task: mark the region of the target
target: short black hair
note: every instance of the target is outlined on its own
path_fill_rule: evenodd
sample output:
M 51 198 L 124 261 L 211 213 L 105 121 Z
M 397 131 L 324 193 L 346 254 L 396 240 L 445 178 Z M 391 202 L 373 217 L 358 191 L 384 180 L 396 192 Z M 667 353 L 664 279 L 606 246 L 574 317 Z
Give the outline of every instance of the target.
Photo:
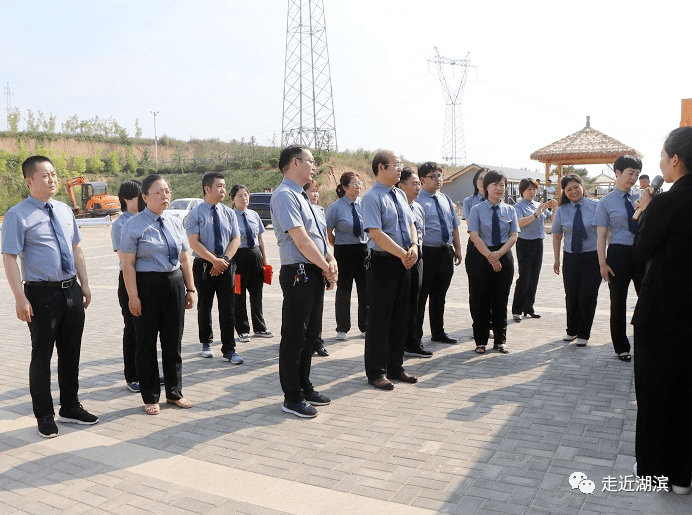
M 419 166 L 418 170 L 418 174 L 420 178 L 426 177 L 430 173 L 438 171 L 441 173 L 443 172 L 442 167 L 438 164 L 434 162 L 426 162 Z
M 378 172 L 379 165 L 382 164 L 386 166 L 389 162 L 390 157 L 394 155 L 394 152 L 390 150 L 380 150 L 374 155 L 372 163 L 372 170 L 374 175 L 377 176 Z
M 402 170 L 400 178 L 398 182 L 397 183 L 397 187 L 401 187 L 399 186 L 402 182 L 406 182 L 416 171 L 411 167 L 404 167 Z
M 520 181 L 519 186 L 519 192 L 522 196 L 524 192 L 531 186 L 538 188 L 538 181 L 532 178 L 525 178 Z
M 309 150 L 307 147 L 299 145 L 291 145 L 282 150 L 279 160 L 279 168 L 283 174 L 286 168 L 292 159 L 297 157 L 301 157 L 305 150 Z
M 236 196 L 241 189 L 245 189 L 249 192 L 248 188 L 243 184 L 236 184 L 231 188 L 230 195 L 231 200 Z
M 43 162 L 47 162 L 53 164 L 51 160 L 47 156 L 34 155 L 26 159 L 22 164 L 22 170 L 24 178 L 33 177 L 34 173 L 36 170 L 37 165 Z
M 211 171 L 213 172 L 208 172 L 203 175 L 202 179 L 203 197 L 205 194 L 205 187 L 212 187 L 216 179 L 221 179 L 225 180 L 225 177 L 223 173 L 219 172 Z
M 151 174 L 145 178 L 142 182 L 141 186 L 141 190 L 144 195 L 148 195 L 149 190 L 152 184 L 159 180 L 163 180 L 166 182 L 163 176 L 158 174 Z
M 671 159 L 674 155 L 678 155 L 678 157 L 682 163 L 683 173 L 685 174 L 692 173 L 692 126 L 683 126 L 675 129 L 668 134 L 663 146 L 664 150 Z
M 644 174 L 643 174 L 639 176 L 639 180 L 643 179 L 650 180 L 650 177 L 648 175 Z
M 634 155 L 629 155 L 625 154 L 617 158 L 613 165 L 614 172 L 623 172 L 626 168 L 632 168 L 641 171 L 642 169 L 642 162 L 640 158 Z
M 562 177 L 561 182 L 562 195 L 560 201 L 559 205 L 564 205 L 569 203 L 570 201 L 565 192 L 565 189 L 568 184 L 573 181 L 576 182 L 583 187 L 583 180 L 579 175 L 572 173 L 573 174 L 568 174 Z
M 483 180 L 483 185 L 485 192 L 485 197 L 488 198 L 488 185 L 493 184 L 500 182 L 504 180 L 506 186 L 507 184 L 507 179 L 506 175 L 498 171 L 491 170 L 487 172 Z
M 481 173 L 486 172 L 486 174 L 489 170 L 485 167 L 483 167 L 478 169 L 473 178 L 474 196 L 479 194 L 479 190 L 477 186 L 477 180 Z
M 122 183 L 119 189 L 118 195 L 120 202 L 121 207 L 121 211 L 124 212 L 127 210 L 127 206 L 125 200 L 129 200 L 140 196 L 141 190 L 141 182 L 137 180 L 129 180 Z

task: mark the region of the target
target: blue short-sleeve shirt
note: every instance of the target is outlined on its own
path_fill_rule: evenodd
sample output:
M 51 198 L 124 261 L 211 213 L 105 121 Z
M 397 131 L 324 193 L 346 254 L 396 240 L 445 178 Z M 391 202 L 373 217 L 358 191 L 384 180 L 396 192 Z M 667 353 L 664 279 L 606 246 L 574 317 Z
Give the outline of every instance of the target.
M 60 226 L 67 242 L 72 265 L 70 271 L 66 272 L 62 269 L 60 249 L 45 203 L 28 195 L 28 198 L 9 209 L 5 216 L 2 228 L 2 253 L 19 256 L 21 273 L 23 281 L 42 281 L 55 282 L 67 280 L 75 276 L 73 245 L 78 244 L 82 239 L 71 208 L 65 204 L 54 199 L 50 201 L 54 215 Z
M 397 209 L 390 192 L 394 191 L 404 218 L 405 226 L 407 230 L 415 220 L 411 210 L 406 208 L 408 202 L 403 191 L 398 188 L 391 188 L 379 182 L 375 182 L 373 186 L 363 197 L 363 207 L 364 229 L 380 229 L 396 243 L 404 249 L 403 238 L 400 227 Z M 370 238 L 367 244 L 369 249 L 384 251 Z
M 545 239 L 544 222 L 552 218 L 553 214 L 549 209 L 541 213 L 537 218 L 521 228 L 521 233 L 517 236 L 521 239 L 528 240 Z M 523 198 L 514 205 L 518 220 L 528 216 L 533 216 L 540 205 L 537 201 L 529 201 Z
M 559 206 L 554 217 L 551 230 L 553 234 L 564 234 L 564 251 L 571 254 L 571 248 L 573 228 L 573 222 L 576 211 L 576 204 L 581 205 L 582 217 L 587 236 L 582 245 L 582 253 L 587 252 L 596 251 L 597 235 L 597 230 L 594 224 L 594 219 L 598 201 L 583 196 L 577 203 L 572 202 Z
M 492 211 L 493 204 L 489 201 L 485 201 L 474 206 L 471 210 L 468 221 L 468 232 L 478 232 L 481 238 L 488 247 L 492 246 Z M 509 237 L 510 233 L 519 233 L 518 217 L 513 207 L 500 200 L 498 213 L 500 224 L 500 231 L 501 243 L 504 244 Z
M 136 254 L 135 268 L 137 272 L 170 272 L 180 268 L 180 259 L 174 266 L 170 263 L 168 253 L 168 244 L 157 220 L 159 216 L 147 208 L 130 218 L 123 227 L 120 240 L 120 251 L 124 253 Z M 172 235 L 179 254 L 183 251 L 189 250 L 188 241 L 181 223 L 176 217 L 166 215 L 165 211 L 160 215 L 165 226 Z
M 463 202 L 463 212 L 462 219 L 468 219 L 472 208 L 476 205 L 487 200 L 485 197 L 479 193 L 474 195 L 466 197 Z
M 354 245 L 366 243 L 366 237 L 365 232 L 363 229 L 360 237 L 353 236 L 353 215 L 352 206 L 355 205 L 357 213 L 363 218 L 361 197 L 357 197 L 353 202 L 344 195 L 327 208 L 326 217 L 327 227 L 335 230 L 335 245 Z
M 433 194 L 422 188 L 415 202 L 422 206 L 425 214 L 426 246 L 440 247 L 441 246 L 451 246 L 453 238 L 452 232 L 461 224 L 454 210 L 453 204 L 448 196 L 440 192 Z M 448 236 L 447 241 L 443 241 L 440 219 L 435 200 L 436 197 L 438 201 L 442 212 L 442 217 L 448 231 Z
M 244 215 L 247 219 L 249 227 L 256 247 L 259 244 L 258 234 L 262 234 L 266 231 L 259 215 L 256 211 L 249 209 L 242 211 L 236 208 L 234 208 L 239 228 L 241 241 L 239 248 L 248 248 L 247 233 L 244 221 Z
M 418 237 L 419 246 L 422 247 L 424 245 L 425 225 L 425 213 L 423 208 L 418 202 L 414 201 L 409 205 L 412 211 L 414 216 L 414 224 L 415 224 Z
M 213 219 L 212 204 L 205 201 L 191 210 L 188 214 L 185 223 L 185 229 L 188 236 L 198 233 L 200 243 L 214 255 L 215 241 Z M 225 252 L 233 238 L 240 236 L 236 215 L 233 209 L 221 203 L 217 203 L 216 207 L 219 218 L 222 250 Z M 200 257 L 194 251 L 192 256 Z
M 124 211 L 113 223 L 111 227 L 111 232 L 112 246 L 115 253 L 120 249 L 120 240 L 122 232 L 122 229 L 128 220 L 134 215 L 128 211 Z M 122 262 L 119 262 L 120 271 L 122 269 Z
M 280 252 L 280 261 L 282 265 L 286 265 L 310 262 L 299 250 L 288 231 L 296 227 L 304 227 L 309 237 L 325 258 L 328 253 L 326 241 L 320 231 L 316 215 L 308 200 L 303 194 L 303 187 L 285 177 L 272 195 L 270 203 L 272 222 Z
M 631 189 L 629 193 L 621 191 L 616 188 L 600 200 L 596 209 L 594 220 L 595 227 L 601 227 L 610 229 L 610 244 L 633 245 L 635 234 L 629 231 L 629 216 L 624 202 L 630 202 L 634 209 L 634 202 L 638 197 L 638 195 L 631 195 Z M 625 199 L 625 194 L 630 194 L 629 199 Z

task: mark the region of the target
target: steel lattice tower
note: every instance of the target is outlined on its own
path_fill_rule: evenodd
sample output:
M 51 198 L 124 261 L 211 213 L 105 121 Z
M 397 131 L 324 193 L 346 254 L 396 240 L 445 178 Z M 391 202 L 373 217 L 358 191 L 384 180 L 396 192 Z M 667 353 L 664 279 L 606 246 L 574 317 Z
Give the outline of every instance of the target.
M 337 143 L 324 11 L 323 0 L 288 0 L 288 12 L 282 131 L 282 145 L 299 144 L 318 150 L 337 150 Z
M 442 154 L 442 161 L 453 166 L 464 166 L 466 162 L 465 146 L 461 102 L 469 68 L 473 67 L 470 61 L 468 52 L 463 60 L 453 60 L 441 56 L 435 46 L 436 57 L 427 61 L 437 65 L 438 74 L 442 87 L 446 105 L 445 112 L 445 121 Z M 458 86 L 454 90 L 449 84 L 444 72 L 446 66 L 461 66 L 461 76 Z

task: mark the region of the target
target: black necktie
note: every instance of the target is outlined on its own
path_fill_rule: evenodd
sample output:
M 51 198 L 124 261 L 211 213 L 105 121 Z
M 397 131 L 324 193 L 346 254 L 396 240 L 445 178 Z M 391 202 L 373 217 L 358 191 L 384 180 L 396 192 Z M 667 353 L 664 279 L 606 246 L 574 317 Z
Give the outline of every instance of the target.
M 68 273 L 72 271 L 72 261 L 67 241 L 61 227 L 54 214 L 52 206 L 50 203 L 46 203 L 45 208 L 47 209 L 51 224 L 53 228 L 57 240 L 61 258 L 61 268 Z
M 626 192 L 624 196 L 626 210 L 628 218 L 628 225 L 630 233 L 636 234 L 639 228 L 639 223 L 631 219 L 634 214 L 635 210 L 630 199 L 629 193 Z
M 303 190 L 302 194 L 306 201 L 312 214 L 315 225 L 322 241 L 324 246 L 324 250 L 323 255 L 326 255 L 328 247 L 324 236 L 321 231 L 314 211 L 312 205 L 306 192 Z
M 441 207 L 439 200 L 437 196 L 433 195 L 433 198 L 435 202 L 440 224 L 442 239 L 445 244 L 449 243 L 449 231 L 445 220 L 444 213 Z
M 211 208 L 213 221 L 214 243 L 214 254 L 218 257 L 224 254 L 224 250 L 222 246 L 222 239 L 221 234 L 220 219 L 218 214 L 216 205 L 212 205 Z
M 579 204 L 575 204 L 576 210 L 574 217 L 573 226 L 571 248 L 572 254 L 579 254 L 582 250 L 582 246 L 583 242 L 587 237 L 586 230 L 584 225 L 582 216 Z
M 492 246 L 498 246 L 502 243 L 501 240 L 501 236 L 499 218 L 498 212 L 499 210 L 499 205 L 495 205 L 491 207 L 493 211 L 492 218 Z
M 407 249 L 411 246 L 410 234 L 409 233 L 409 228 L 406 223 L 403 211 L 398 201 L 397 196 L 393 188 L 390 192 L 393 199 L 396 208 L 399 226 L 400 230 L 402 234 L 402 240 L 404 248 Z
M 353 222 L 353 229 L 352 231 L 354 236 L 360 239 L 362 234 L 362 225 L 361 221 L 360 216 L 357 211 L 355 201 L 351 203 Z
M 253 233 L 250 226 L 245 212 L 242 213 L 246 235 L 246 239 L 248 248 L 254 248 L 255 244 Z
M 174 266 L 177 265 L 179 256 L 178 251 L 175 240 L 172 234 L 166 227 L 164 224 L 164 220 L 160 216 L 156 219 L 158 221 L 165 240 L 168 248 L 168 256 L 170 264 Z

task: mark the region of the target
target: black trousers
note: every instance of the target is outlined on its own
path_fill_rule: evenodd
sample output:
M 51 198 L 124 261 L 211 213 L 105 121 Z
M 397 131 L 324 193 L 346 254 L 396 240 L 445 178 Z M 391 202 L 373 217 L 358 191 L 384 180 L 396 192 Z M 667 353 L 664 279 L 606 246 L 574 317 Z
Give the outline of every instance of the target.
M 367 274 L 369 302 L 368 320 L 365 341 L 365 368 L 368 379 L 374 380 L 385 375 L 396 376 L 403 371 L 403 356 L 409 310 L 411 277 L 410 271 L 405 269 L 401 260 L 391 255 L 384 255 L 372 253 Z
M 602 280 L 596 251 L 574 254 L 563 251 L 563 282 L 565 291 L 567 324 L 567 334 L 575 336 L 589 340 L 597 303 L 598 291 Z
M 489 332 L 492 326 L 494 336 L 494 345 L 500 345 L 506 343 L 507 313 L 508 299 L 514 272 L 514 260 L 511 251 L 502 256 L 500 260 L 502 268 L 499 272 L 495 272 L 484 256 L 474 247 L 467 254 L 466 260 L 469 272 L 469 287 L 470 295 L 474 300 L 470 307 L 473 321 L 473 334 L 477 346 L 486 346 L 489 338 Z M 502 245 L 488 247 L 492 252 L 500 249 Z
M 428 301 L 428 313 L 432 337 L 437 337 L 444 334 L 444 312 L 446 295 L 450 285 L 454 271 L 454 249 L 449 246 L 437 247 L 423 246 L 422 252 L 425 262 L 417 309 L 417 326 L 416 337 L 420 341 L 423 335 L 423 325 L 426 301 Z
M 364 264 L 367 253 L 367 247 L 364 243 L 354 245 L 334 245 L 334 256 L 338 264 L 339 274 L 337 285 L 335 305 L 336 331 L 347 333 L 351 327 L 351 320 L 350 316 L 352 287 L 355 280 L 358 299 L 358 327 L 361 332 L 366 332 L 368 310 L 366 280 L 366 272 Z
M 610 331 L 615 353 L 629 352 L 631 347 L 626 334 L 627 321 L 626 316 L 628 288 L 631 280 L 634 284 L 635 290 L 639 293 L 642 279 L 644 274 L 645 264 L 637 261 L 632 257 L 631 252 L 632 247 L 628 245 L 611 244 L 608 248 L 606 261 L 616 275 L 610 277 L 609 287 L 610 293 Z
M 422 344 L 421 340 L 422 334 L 422 322 L 418 318 L 418 308 L 420 293 L 424 271 L 424 260 L 421 256 L 414 266 L 410 269 L 411 281 L 409 300 L 409 314 L 405 344 L 405 350 L 416 350 L 420 348 Z M 421 329 L 421 336 L 417 335 Z
M 235 263 L 230 262 L 227 270 L 223 275 L 213 277 L 204 271 L 205 264 L 208 272 L 211 268 L 211 263 L 195 257 L 193 264 L 193 275 L 198 298 L 197 307 L 199 338 L 200 343 L 213 344 L 214 339 L 213 334 L 211 315 L 214 299 L 216 294 L 222 345 L 222 353 L 235 351 L 234 326 L 234 299 Z
M 29 370 L 29 383 L 34 415 L 38 418 L 43 416 L 55 414 L 51 392 L 51 375 L 50 366 L 54 345 L 58 354 L 58 381 L 60 392 L 60 404 L 62 408 L 70 409 L 78 404 L 78 377 L 82 335 L 84 326 L 85 315 L 82 288 L 76 281 L 71 287 L 66 289 L 29 285 L 24 285 L 24 292 L 32 307 L 33 317 L 28 324 L 32 345 L 31 360 Z
M 250 324 L 248 319 L 246 303 L 246 296 L 249 295 L 252 326 L 254 332 L 263 332 L 268 330 L 263 317 L 263 287 L 264 281 L 261 249 L 257 246 L 251 249 L 247 248 L 238 248 L 233 260 L 236 264 L 236 273 L 240 275 L 241 280 L 240 287 L 240 294 L 235 294 L 235 328 L 238 334 L 250 333 Z
M 129 297 L 125 285 L 122 271 L 120 271 L 118 283 L 118 298 L 124 322 L 123 341 L 124 376 L 127 383 L 137 381 L 136 365 L 135 358 L 136 343 L 135 324 L 134 318 L 129 309 Z
M 512 309 L 512 314 L 534 313 L 534 304 L 543 257 L 543 239 L 526 240 L 519 238 L 516 244 L 516 248 L 519 276 L 516 282 L 513 300 Z
M 160 389 L 157 355 L 157 341 L 160 337 L 162 358 L 162 365 L 167 399 L 176 400 L 182 398 L 182 369 L 181 344 L 184 326 L 185 296 L 185 286 L 181 270 L 170 272 L 136 272 L 138 293 L 142 306 L 142 316 L 135 317 L 136 337 L 136 364 L 137 376 L 140 383 L 140 393 L 145 404 L 159 403 Z
M 305 276 L 298 276 L 298 265 L 282 265 L 279 274 L 279 281 L 283 294 L 281 338 L 279 353 L 279 370 L 280 382 L 286 402 L 301 402 L 305 393 L 310 393 L 315 390 L 309 379 L 313 347 L 307 342 L 314 342 L 319 336 L 324 299 L 325 285 L 321 270 L 315 265 L 305 264 Z
M 689 485 L 692 472 L 692 440 L 689 434 L 689 403 L 692 396 L 692 350 L 689 335 L 669 334 L 634 326 L 634 367 L 637 408 L 636 435 L 635 449 L 638 476 L 665 476 L 669 478 L 669 483 L 684 487 Z

